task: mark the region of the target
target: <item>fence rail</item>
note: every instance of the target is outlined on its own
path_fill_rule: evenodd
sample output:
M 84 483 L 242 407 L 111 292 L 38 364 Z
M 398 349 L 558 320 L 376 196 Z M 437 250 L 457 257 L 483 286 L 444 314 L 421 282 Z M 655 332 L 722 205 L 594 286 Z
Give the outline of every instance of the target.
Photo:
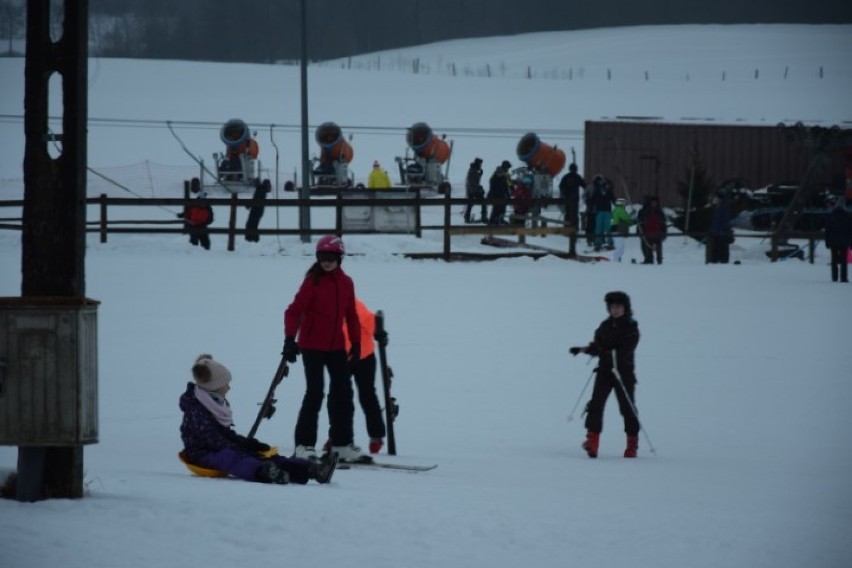
M 420 239 L 423 231 L 443 231 L 443 246 L 441 252 L 408 254 L 418 258 L 442 258 L 446 260 L 469 258 L 492 258 L 524 254 L 540 256 L 550 253 L 566 257 L 568 252 L 537 246 L 528 253 L 508 252 L 486 255 L 452 253 L 451 236 L 472 235 L 517 237 L 518 247 L 524 247 L 528 236 L 562 235 L 569 236 L 577 234 L 576 228 L 566 224 L 562 220 L 537 214 L 523 216 L 509 215 L 516 224 L 494 226 L 484 225 L 452 224 L 452 211 L 454 206 L 466 206 L 470 201 L 465 198 L 429 198 L 413 193 L 411 199 L 387 198 L 349 198 L 341 191 L 335 198 L 303 199 L 269 199 L 263 200 L 241 199 L 235 194 L 228 198 L 209 198 L 204 201 L 212 207 L 227 207 L 229 212 L 227 227 L 208 227 L 209 234 L 223 234 L 228 236 L 227 251 L 235 250 L 235 238 L 248 232 L 236 225 L 237 208 L 257 206 L 285 208 L 335 208 L 335 226 L 309 229 L 293 228 L 259 228 L 251 232 L 259 235 L 276 236 L 315 236 L 333 233 L 344 235 L 343 211 L 347 207 L 372 206 L 381 207 L 412 207 L 416 210 L 414 234 Z M 99 206 L 99 219 L 87 221 L 86 233 L 99 233 L 101 243 L 107 243 L 109 234 L 184 234 L 188 231 L 185 221 L 177 219 L 110 220 L 109 207 L 185 207 L 199 203 L 195 198 L 130 198 L 101 196 L 86 199 L 86 206 Z M 789 239 L 808 240 L 808 259 L 813 264 L 816 242 L 823 237 L 819 232 L 762 233 L 736 233 L 734 238 L 754 238 L 771 240 L 771 250 L 766 253 L 774 261 L 787 255 L 779 246 Z M 422 225 L 421 208 L 443 208 L 443 223 L 438 225 Z M 532 211 L 540 211 L 551 205 L 565 206 L 565 200 L 560 198 L 538 198 L 533 201 Z M 0 220 L 0 230 L 22 230 L 22 218 L 3 216 Z M 511 198 L 499 199 L 487 199 L 475 203 L 475 207 L 513 204 Z M 25 200 L 0 200 L 0 211 L 23 207 Z M 346 234 L 374 234 L 382 231 L 362 230 L 346 230 Z M 698 240 L 705 238 L 707 233 L 691 232 L 685 235 Z M 625 238 L 642 238 L 635 234 Z M 181 227 L 168 228 L 168 224 Z

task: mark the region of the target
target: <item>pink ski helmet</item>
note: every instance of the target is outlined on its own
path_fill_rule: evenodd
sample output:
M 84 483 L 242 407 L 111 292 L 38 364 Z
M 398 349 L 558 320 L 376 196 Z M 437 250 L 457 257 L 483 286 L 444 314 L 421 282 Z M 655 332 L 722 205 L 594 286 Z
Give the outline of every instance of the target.
M 327 252 L 335 253 L 342 256 L 345 252 L 344 245 L 341 237 L 334 235 L 325 235 L 317 242 L 316 253 Z

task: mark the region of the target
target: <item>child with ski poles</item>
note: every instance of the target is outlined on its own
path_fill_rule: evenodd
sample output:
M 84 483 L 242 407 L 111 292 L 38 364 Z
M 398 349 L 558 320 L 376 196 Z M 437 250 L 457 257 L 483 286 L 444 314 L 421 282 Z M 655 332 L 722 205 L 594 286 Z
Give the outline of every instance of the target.
M 637 458 L 640 425 L 635 406 L 635 388 L 637 381 L 634 369 L 634 355 L 640 336 L 637 322 L 633 319 L 630 298 L 625 292 L 615 291 L 606 294 L 604 299 L 610 316 L 601 323 L 595 332 L 593 341 L 583 347 L 570 347 L 569 352 L 575 356 L 581 352 L 599 358 L 591 400 L 587 403 L 585 426 L 587 430 L 586 441 L 581 445 L 590 458 L 596 458 L 598 454 L 599 437 L 603 427 L 603 413 L 609 393 L 614 389 L 623 420 L 627 441 L 624 458 Z
M 360 461 L 367 457 L 354 442 L 353 423 L 354 407 L 352 386 L 348 365 L 361 359 L 361 330 L 355 306 L 354 283 L 341 267 L 344 251 L 343 239 L 335 235 L 326 235 L 317 242 L 316 261 L 309 269 L 303 282 L 284 315 L 285 341 L 282 353 L 287 361 L 294 362 L 301 352 L 305 372 L 306 388 L 295 430 L 295 457 L 317 460 L 316 445 L 319 413 L 324 397 L 324 368 L 329 372 L 329 388 L 328 407 L 332 452 L 338 454 L 341 461 Z M 360 338 L 353 343 L 347 354 L 342 329 L 345 320 L 349 337 Z
M 293 483 L 304 484 L 313 479 L 320 483 L 329 483 L 337 465 L 337 458 L 332 454 L 325 461 L 313 463 L 305 459 L 288 458 L 277 455 L 267 456 L 271 449 L 269 445 L 238 434 L 234 429 L 232 410 L 226 396 L 229 391 L 232 378 L 230 371 L 208 354 L 202 354 L 196 360 L 191 371 L 194 382 L 189 382 L 179 401 L 183 416 L 180 430 L 184 447 L 182 458 L 189 464 L 223 472 L 242 480 L 266 483 L 282 484 Z

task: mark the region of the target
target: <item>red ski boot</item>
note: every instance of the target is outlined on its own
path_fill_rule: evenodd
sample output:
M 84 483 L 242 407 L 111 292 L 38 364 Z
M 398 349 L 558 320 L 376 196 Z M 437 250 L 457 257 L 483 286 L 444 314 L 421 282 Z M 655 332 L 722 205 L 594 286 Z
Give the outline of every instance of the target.
M 583 442 L 582 447 L 587 453 L 590 458 L 595 458 L 598 456 L 599 438 L 599 433 L 589 431 L 587 434 L 586 440 Z
M 382 450 L 383 446 L 383 438 L 371 438 L 369 444 L 369 450 L 370 454 L 378 454 Z
M 627 445 L 624 454 L 624 458 L 636 458 L 637 456 L 639 442 L 638 441 L 638 436 L 627 435 Z

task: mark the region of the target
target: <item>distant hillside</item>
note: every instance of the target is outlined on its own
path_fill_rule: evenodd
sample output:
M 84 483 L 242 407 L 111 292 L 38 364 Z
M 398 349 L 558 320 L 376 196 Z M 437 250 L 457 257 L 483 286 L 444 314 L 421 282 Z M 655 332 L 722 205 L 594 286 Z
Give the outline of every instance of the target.
M 717 0 L 713 2 L 672 2 L 668 0 L 602 0 L 594 3 L 577 0 L 540 0 L 532 4 L 516 0 L 306 0 L 309 58 L 322 60 L 453 39 L 509 35 L 534 32 L 649 25 L 708 24 L 800 23 L 805 24 L 852 23 L 852 3 L 833 0 L 813 0 L 807 3 L 796 0 Z M 263 62 L 298 59 L 300 55 L 301 27 L 300 0 L 269 0 L 238 3 L 222 0 L 90 0 L 90 38 L 92 55 L 154 59 Z M 12 50 L 12 40 L 24 37 L 24 0 L 1 0 L 0 5 L 0 40 L 6 38 L 8 50 Z

